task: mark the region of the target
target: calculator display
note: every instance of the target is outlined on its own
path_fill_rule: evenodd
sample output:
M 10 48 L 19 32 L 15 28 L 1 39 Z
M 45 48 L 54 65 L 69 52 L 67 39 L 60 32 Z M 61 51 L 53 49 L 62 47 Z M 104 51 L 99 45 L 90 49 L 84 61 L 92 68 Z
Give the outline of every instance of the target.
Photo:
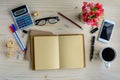
M 18 16 L 26 13 L 27 12 L 26 8 L 22 9 L 21 9 L 15 12 L 14 13 L 15 16 Z
M 21 15 L 26 14 L 28 11 L 26 6 L 24 4 L 23 6 L 13 9 L 12 12 L 15 17 L 17 17 Z

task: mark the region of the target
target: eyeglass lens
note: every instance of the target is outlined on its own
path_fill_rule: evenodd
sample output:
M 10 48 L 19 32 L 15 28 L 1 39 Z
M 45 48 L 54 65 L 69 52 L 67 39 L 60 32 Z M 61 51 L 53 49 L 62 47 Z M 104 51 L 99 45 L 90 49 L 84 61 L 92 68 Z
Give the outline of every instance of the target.
M 48 19 L 48 22 L 51 24 L 57 23 L 59 21 L 55 19 Z
M 46 24 L 46 20 L 43 20 L 39 21 L 38 25 L 41 26 Z

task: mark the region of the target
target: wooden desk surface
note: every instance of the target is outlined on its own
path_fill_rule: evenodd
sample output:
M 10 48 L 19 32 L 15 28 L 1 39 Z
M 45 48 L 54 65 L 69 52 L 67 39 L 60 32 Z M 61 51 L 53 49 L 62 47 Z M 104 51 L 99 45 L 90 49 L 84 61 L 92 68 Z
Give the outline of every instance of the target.
M 100 42 L 96 39 L 95 49 L 95 53 L 94 58 L 92 62 L 89 61 L 90 47 L 91 42 L 90 41 L 91 37 L 94 35 L 98 36 L 98 32 L 94 34 L 91 34 L 89 33 L 91 28 L 87 25 L 80 22 L 77 16 L 81 11 L 81 7 L 84 0 L 1 0 L 0 3 L 0 34 L 4 34 L 2 35 L 0 35 L 0 80 L 120 80 L 120 55 L 119 57 L 120 51 L 120 43 L 119 45 L 120 39 L 119 35 L 120 33 L 120 8 L 119 10 L 120 5 L 120 1 L 118 0 L 99 0 L 99 2 L 103 4 L 105 11 L 105 16 L 103 16 L 107 19 L 115 21 L 116 24 L 114 30 L 111 40 L 112 41 L 108 44 L 105 44 Z M 29 61 L 22 59 L 24 58 L 19 59 L 13 58 L 15 59 L 9 59 L 5 57 L 7 50 L 5 46 L 5 42 L 11 39 L 15 39 L 14 38 L 9 29 L 9 25 L 14 22 L 13 21 L 13 20 L 10 13 L 10 9 L 11 9 L 24 4 L 27 4 L 31 12 L 38 11 L 40 12 L 40 16 L 36 18 L 39 18 L 51 16 L 56 16 L 58 11 L 63 13 L 70 18 L 83 27 L 84 30 L 82 30 L 78 28 L 74 25 L 65 19 L 61 17 L 60 18 L 61 22 L 60 20 L 57 24 L 51 25 L 53 24 L 45 24 L 47 25 L 42 27 L 34 26 L 30 28 L 32 28 L 42 30 L 51 31 L 56 34 L 62 34 L 79 33 L 83 33 L 85 36 L 85 40 L 86 64 L 86 68 L 82 69 L 76 69 L 56 70 L 37 71 L 33 71 L 31 70 Z M 111 67 L 108 69 L 105 68 L 104 64 L 100 59 L 98 55 L 98 54 L 103 47 L 106 47 L 104 46 L 109 46 L 114 47 L 117 53 L 117 57 L 114 62 L 111 63 Z M 98 0 L 91 0 L 94 2 L 97 2 Z M 24 42 L 26 39 L 27 38 L 24 38 Z

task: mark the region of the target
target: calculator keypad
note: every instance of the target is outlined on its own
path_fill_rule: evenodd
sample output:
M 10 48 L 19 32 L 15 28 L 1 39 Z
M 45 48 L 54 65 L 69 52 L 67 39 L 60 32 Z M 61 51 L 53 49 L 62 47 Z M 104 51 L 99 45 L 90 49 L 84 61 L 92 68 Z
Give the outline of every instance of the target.
M 32 20 L 29 14 L 26 14 L 22 16 L 17 18 L 16 19 L 17 24 L 19 28 L 22 28 L 30 25 L 33 24 Z

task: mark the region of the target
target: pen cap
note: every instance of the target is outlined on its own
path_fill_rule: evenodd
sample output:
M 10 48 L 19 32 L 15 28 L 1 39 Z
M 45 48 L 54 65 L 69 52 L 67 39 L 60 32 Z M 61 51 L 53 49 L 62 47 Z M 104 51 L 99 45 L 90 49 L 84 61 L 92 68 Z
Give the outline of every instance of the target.
M 15 31 L 13 29 L 11 25 L 10 27 L 9 27 L 12 33 Z
M 15 32 L 17 29 L 13 23 L 12 25 L 11 25 Z

